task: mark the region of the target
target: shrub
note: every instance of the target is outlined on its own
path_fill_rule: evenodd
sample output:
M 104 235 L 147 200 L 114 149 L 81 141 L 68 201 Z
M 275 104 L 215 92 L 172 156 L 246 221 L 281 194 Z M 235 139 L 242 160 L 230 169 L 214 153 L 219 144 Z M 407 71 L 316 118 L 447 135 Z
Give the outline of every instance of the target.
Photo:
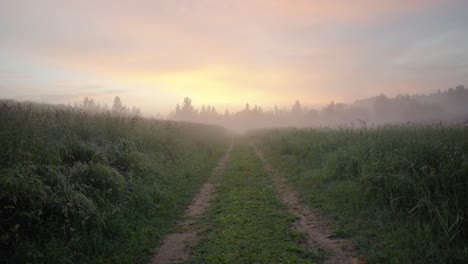
M 99 197 L 110 198 L 115 197 L 124 189 L 125 185 L 125 179 L 119 172 L 112 168 L 108 166 L 102 164 L 96 163 L 91 163 L 79 166 L 79 168 L 73 173 L 72 178 L 75 182 L 79 184 L 90 193 L 87 193 L 97 198 Z

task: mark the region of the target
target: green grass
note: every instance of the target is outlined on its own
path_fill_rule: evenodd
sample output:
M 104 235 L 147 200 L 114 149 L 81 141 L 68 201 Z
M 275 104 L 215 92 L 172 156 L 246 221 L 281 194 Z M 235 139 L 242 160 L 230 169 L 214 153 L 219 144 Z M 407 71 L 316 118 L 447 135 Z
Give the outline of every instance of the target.
M 468 131 L 467 127 L 419 126 L 390 126 L 367 129 L 343 129 L 297 130 L 289 129 L 265 131 L 254 133 L 252 137 L 271 162 L 297 189 L 310 206 L 319 209 L 325 218 L 335 223 L 337 236 L 350 238 L 356 241 L 360 253 L 371 263 L 466 263 L 468 259 L 468 176 Z
M 148 261 L 160 239 L 172 226 L 211 171 L 227 146 L 227 136 L 221 128 L 210 126 L 143 119 L 110 113 L 90 114 L 68 107 L 61 107 L 0 101 L 0 263 L 135 263 Z
M 148 261 L 163 235 L 169 232 L 191 199 L 208 176 L 227 146 L 227 136 L 223 129 L 211 126 L 152 120 L 109 113 L 91 114 L 67 107 L 0 101 L 0 263 L 139 263 Z M 286 129 L 257 132 L 251 137 L 278 171 L 295 187 L 310 206 L 318 209 L 325 219 L 335 224 L 335 236 L 354 239 L 360 254 L 370 263 L 468 263 L 468 127 L 420 126 L 415 125 L 354 129 L 300 130 Z M 320 262 L 321 258 L 299 247 L 302 236 L 289 230 L 294 219 L 279 201 L 272 189 L 271 180 L 243 139 L 239 139 L 228 164 L 226 173 L 219 178 L 220 184 L 214 205 L 200 225 L 205 228 L 201 241 L 194 249 L 192 263 L 281 263 Z
M 271 179 L 265 174 L 259 161 L 248 145 L 243 141 L 239 139 L 233 150 L 231 158 L 227 165 L 225 173 L 219 179 L 220 185 L 216 192 L 216 197 L 214 204 L 207 217 L 201 223 L 206 229 L 199 244 L 194 248 L 192 263 L 315 263 L 318 258 L 300 247 L 297 242 L 303 239 L 297 234 L 293 233 L 289 229 L 294 219 L 287 211 L 273 192 Z

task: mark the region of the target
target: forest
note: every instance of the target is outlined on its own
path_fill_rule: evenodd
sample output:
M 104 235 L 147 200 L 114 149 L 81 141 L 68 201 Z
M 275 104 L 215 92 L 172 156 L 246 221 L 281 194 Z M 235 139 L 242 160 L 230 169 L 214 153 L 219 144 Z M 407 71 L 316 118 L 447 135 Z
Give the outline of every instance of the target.
M 222 113 L 218 113 L 214 106 L 202 105 L 200 109 L 196 108 L 190 98 L 186 97 L 183 102 L 182 106 L 177 105 L 174 111 L 169 115 L 169 119 L 216 124 L 235 130 L 245 131 L 250 129 L 274 127 L 329 127 L 344 126 L 359 127 L 363 125 L 373 126 L 371 125 L 406 123 L 410 122 L 419 123 L 466 123 L 468 119 L 468 89 L 461 85 L 451 88 L 445 91 L 427 94 L 401 95 L 390 97 L 382 94 L 371 98 L 357 100 L 353 103 L 338 103 L 332 102 L 318 110 L 304 106 L 298 100 L 288 108 L 280 108 L 276 105 L 270 110 L 265 110 L 260 106 L 256 105 L 252 106 L 247 103 L 241 111 L 231 113 L 227 110 Z
M 303 106 L 298 99 L 289 107 L 282 107 L 274 106 L 269 110 L 265 110 L 260 106 L 247 103 L 241 111 L 231 112 L 227 109 L 220 113 L 214 106 L 203 104 L 198 108 L 190 97 L 185 97 L 181 105 L 177 104 L 174 110 L 166 116 L 158 115 L 157 118 L 217 125 L 224 127 L 230 130 L 243 132 L 254 129 L 286 127 L 334 127 L 345 126 L 349 127 L 376 126 L 384 124 L 403 124 L 407 123 L 434 124 L 440 123 L 449 124 L 468 124 L 468 90 L 462 84 L 454 88 L 450 88 L 446 90 L 428 94 L 400 95 L 389 97 L 383 94 L 369 98 L 357 100 L 353 103 L 338 103 L 332 102 L 318 109 Z M 85 97 L 83 101 L 74 104 L 73 107 L 88 112 L 105 112 L 109 111 L 118 112 L 124 115 L 144 115 L 139 108 L 134 106 L 130 107 L 124 106 L 120 97 L 116 96 L 111 107 L 106 105 L 102 106 L 91 98 Z

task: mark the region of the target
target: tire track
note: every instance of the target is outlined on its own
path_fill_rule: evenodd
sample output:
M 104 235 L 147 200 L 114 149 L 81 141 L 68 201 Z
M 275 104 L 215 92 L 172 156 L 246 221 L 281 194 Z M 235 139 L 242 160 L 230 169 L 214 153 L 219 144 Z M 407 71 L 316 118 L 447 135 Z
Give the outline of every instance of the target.
M 294 224 L 293 228 L 297 231 L 306 235 L 307 239 L 306 246 L 313 250 L 317 250 L 317 248 L 330 254 L 325 263 L 334 264 L 346 264 L 361 263 L 357 258 L 353 257 L 354 250 L 350 242 L 344 239 L 332 239 L 329 226 L 318 218 L 309 208 L 301 204 L 298 193 L 288 185 L 286 179 L 278 175 L 276 172 L 264 157 L 260 150 L 252 144 L 250 144 L 257 156 L 261 161 L 266 172 L 272 176 L 274 187 L 275 190 L 281 200 L 287 207 L 290 213 L 297 217 L 298 219 Z
M 219 161 L 217 165 L 213 170 L 208 180 L 201 188 L 199 192 L 185 212 L 184 217 L 184 221 L 176 226 L 176 232 L 167 235 L 163 240 L 162 244 L 157 251 L 151 262 L 153 264 L 159 264 L 181 262 L 187 260 L 190 256 L 188 247 L 196 243 L 198 239 L 198 231 L 194 224 L 199 217 L 207 210 L 214 195 L 214 190 L 216 186 L 214 181 L 216 177 L 220 175 L 224 172 L 226 163 L 229 159 L 232 148 L 232 144 L 231 144 L 224 155 Z

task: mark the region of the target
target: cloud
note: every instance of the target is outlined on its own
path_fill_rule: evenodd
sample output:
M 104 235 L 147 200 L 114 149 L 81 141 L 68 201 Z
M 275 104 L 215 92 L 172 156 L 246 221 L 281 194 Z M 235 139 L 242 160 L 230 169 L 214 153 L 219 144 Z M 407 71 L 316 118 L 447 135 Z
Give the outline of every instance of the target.
M 423 45 L 432 42 L 441 31 L 457 29 L 454 34 L 468 33 L 455 25 L 467 20 L 453 10 L 462 9 L 457 1 L 382 1 L 360 0 L 341 1 L 279 0 L 226 1 L 212 0 L 188 1 L 177 0 L 145 1 L 60 1 L 56 0 L 32 1 L 17 0 L 0 2 L 0 57 L 4 53 L 14 61 L 16 56 L 23 58 L 22 66 L 34 62 L 38 67 L 24 71 L 24 75 L 0 77 L 0 81 L 24 82 L 28 75 L 33 76 L 27 83 L 28 88 L 40 76 L 47 75 L 48 79 L 40 89 L 59 94 L 60 100 L 66 100 L 67 96 L 88 95 L 94 91 L 99 95 L 103 87 L 127 93 L 134 102 L 144 102 L 150 109 L 154 104 L 148 97 L 155 96 L 157 100 L 172 100 L 185 96 L 191 96 L 200 103 L 241 104 L 257 100 L 258 104 L 288 103 L 297 98 L 315 104 L 333 99 L 350 100 L 383 92 L 392 93 L 410 85 L 418 85 L 417 89 L 424 87 L 424 70 L 410 70 L 431 68 L 431 63 L 422 59 L 436 50 L 459 48 L 463 54 L 467 48 L 452 43 L 453 38 L 445 39 L 441 45 Z M 452 75 L 448 69 L 454 68 L 450 55 L 440 53 L 434 60 L 443 68 L 443 80 L 456 79 L 456 83 L 463 82 L 463 77 Z M 67 85 L 61 86 L 63 93 L 45 86 L 62 79 Z M 456 64 L 459 68 L 466 64 L 463 56 Z M 160 102 L 165 107 L 176 102 Z M 81 80 L 81 76 L 89 76 L 90 81 Z M 436 27 L 431 20 L 440 18 Z M 459 41 L 465 44 L 466 38 L 460 37 Z M 87 83 L 98 83 L 88 88 Z M 456 19 L 456 24 L 447 21 Z
M 0 82 L 6 82 L 22 80 L 26 80 L 31 78 L 31 76 L 27 74 L 18 73 L 10 72 L 1 72 L 0 70 Z

